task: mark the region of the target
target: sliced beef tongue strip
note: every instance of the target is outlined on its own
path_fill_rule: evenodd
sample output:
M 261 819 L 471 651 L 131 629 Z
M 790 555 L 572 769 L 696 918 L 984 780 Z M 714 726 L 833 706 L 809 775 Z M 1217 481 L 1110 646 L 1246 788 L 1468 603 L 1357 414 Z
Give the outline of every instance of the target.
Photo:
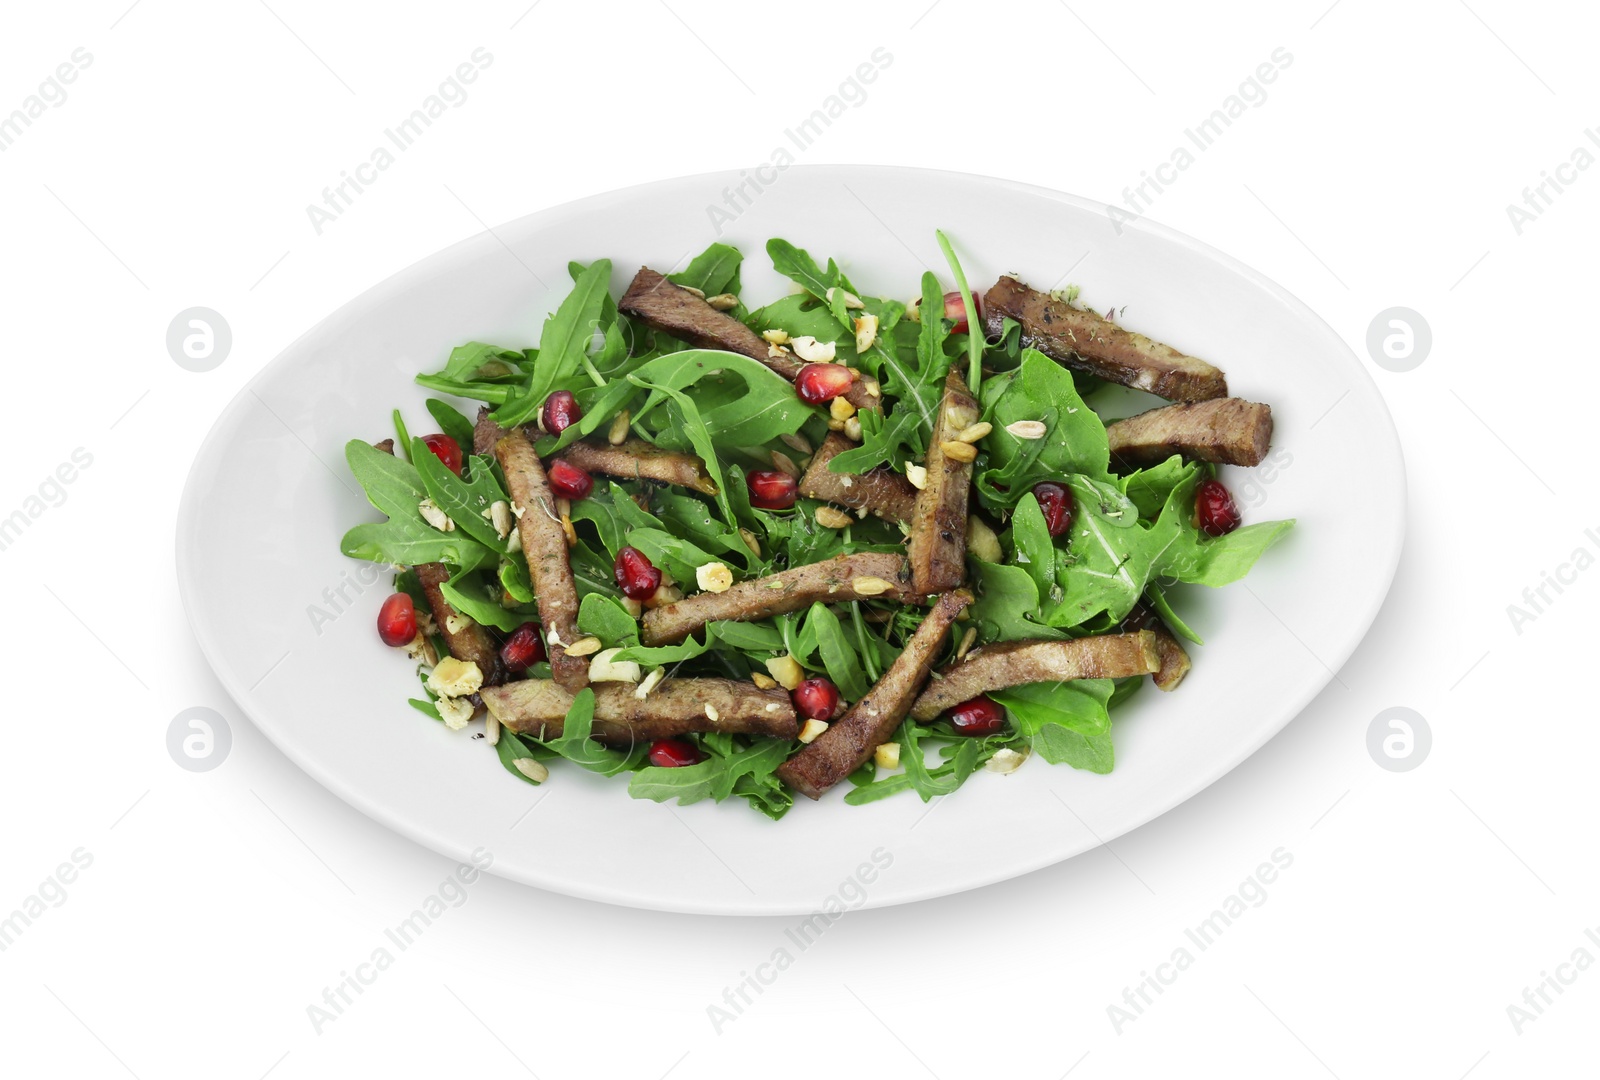
M 618 446 L 591 440 L 575 442 L 559 455 L 576 467 L 592 473 L 596 472 L 627 480 L 643 479 L 684 487 L 709 495 L 717 494 L 717 485 L 710 477 L 702 460 L 693 454 L 663 450 L 639 439 L 630 438 Z
M 1201 402 L 1176 404 L 1144 412 L 1107 425 L 1107 434 L 1113 461 L 1122 472 L 1158 463 L 1175 454 L 1212 463 L 1246 466 L 1259 465 L 1269 450 L 1274 425 L 1270 406 L 1234 398 L 1219 398 Z
M 441 563 L 418 564 L 414 569 L 421 587 L 427 599 L 435 624 L 447 643 L 451 655 L 462 662 L 474 662 L 482 673 L 484 686 L 492 686 L 503 682 L 507 676 L 493 638 L 483 626 L 457 612 L 443 594 L 442 586 L 450 577 L 448 569 Z
M 854 474 L 830 471 L 829 464 L 834 457 L 858 445 L 841 433 L 831 432 L 813 456 L 799 483 L 800 495 L 856 509 L 864 509 L 882 519 L 899 524 L 911 523 L 918 491 L 907 479 L 889 468 L 881 466 L 865 473 Z
M 536 597 L 540 617 L 549 645 L 548 653 L 555 681 L 573 694 L 588 684 L 588 658 L 583 656 L 568 656 L 565 650 L 582 636 L 577 628 L 578 600 L 569 558 L 566 537 L 544 469 L 530 441 L 520 430 L 502 437 L 493 449 L 504 473 Z
M 837 721 L 778 768 L 777 775 L 793 789 L 814 800 L 855 771 L 881 744 L 890 741 L 907 713 L 945 643 L 951 624 L 974 599 L 965 589 L 942 594 L 892 666 L 875 685 Z
M 957 438 L 963 429 L 977 422 L 981 411 L 959 371 L 953 365 L 947 376 L 945 392 L 930 437 L 926 461 L 927 479 L 924 487 L 916 496 L 910 535 L 909 550 L 914 586 L 919 593 L 930 595 L 957 587 L 966 577 L 965 554 L 968 497 L 971 483 L 972 459 L 956 457 L 954 451 L 971 446 Z
M 1161 667 L 1154 635 L 1148 631 L 1060 640 L 1024 640 L 985 645 L 969 653 L 964 659 L 937 674 L 911 708 L 911 716 L 918 721 L 930 721 L 949 708 L 989 692 L 1024 684 L 1094 678 L 1120 678 L 1154 673 Z
M 762 690 L 747 681 L 716 678 L 663 679 L 642 699 L 636 697 L 634 683 L 594 683 L 595 703 L 592 736 L 606 743 L 621 744 L 672 737 L 693 732 L 722 732 L 791 739 L 798 733 L 797 717 L 788 693 L 780 689 Z M 511 682 L 479 692 L 489 712 L 508 729 L 547 740 L 559 737 L 575 695 L 552 680 L 529 679 Z
M 1198 401 L 1228 396 L 1224 373 L 1208 363 L 1126 329 L 1094 313 L 1034 289 L 1009 276 L 1002 276 L 986 295 L 982 305 L 988 336 L 998 339 L 1007 316 L 1021 325 L 1023 346 L 1035 348 L 1059 363 L 1175 401 Z

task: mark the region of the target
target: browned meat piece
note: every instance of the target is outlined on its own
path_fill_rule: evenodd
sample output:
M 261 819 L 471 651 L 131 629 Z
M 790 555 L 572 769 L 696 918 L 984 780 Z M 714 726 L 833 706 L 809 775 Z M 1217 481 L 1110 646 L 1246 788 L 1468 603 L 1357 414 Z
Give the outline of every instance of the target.
M 780 689 L 761 690 L 750 682 L 716 678 L 670 679 L 663 679 L 642 701 L 634 696 L 635 686 L 629 683 L 596 683 L 592 688 L 595 694 L 593 737 L 612 744 L 625 744 L 698 732 L 726 732 L 793 739 L 799 730 L 796 715 L 788 693 Z M 479 693 L 490 714 L 508 729 L 549 740 L 559 736 L 575 695 L 551 680 L 518 680 Z M 708 707 L 718 715 L 716 721 L 709 718 Z
M 1233 398 L 1220 398 L 1202 402 L 1182 403 L 1151 410 L 1110 424 L 1106 429 L 1113 461 L 1126 471 L 1160 462 L 1174 454 L 1214 463 L 1247 466 L 1260 464 L 1270 447 L 1273 424 L 1270 406 Z
M 472 453 L 485 456 L 493 454 L 496 444 L 509 433 L 491 418 L 492 409 L 487 406 L 481 406 L 478 412 L 475 423 Z
M 918 721 L 929 721 L 953 706 L 989 692 L 1023 684 L 1095 678 L 1120 678 L 1154 673 L 1161 667 L 1154 634 L 1148 631 L 1105 635 L 1058 641 L 1026 640 L 986 645 L 969 653 L 965 659 L 939 673 L 912 706 L 911 716 Z
M 641 639 L 647 647 L 679 643 L 709 622 L 724 620 L 753 620 L 800 610 L 819 600 L 829 603 L 874 598 L 902 601 L 913 595 L 906 559 L 894 553 L 859 553 L 800 566 L 766 577 L 737 583 L 722 593 L 703 592 L 643 613 Z
M 449 578 L 449 572 L 442 563 L 420 564 L 414 568 L 438 629 L 445 639 L 451 655 L 462 662 L 474 662 L 482 673 L 485 687 L 503 682 L 507 675 L 493 639 L 484 627 L 458 614 L 444 595 L 441 587 Z
M 382 452 L 392 456 L 394 454 L 395 440 L 392 438 L 387 438 L 373 444 L 374 448 Z
M 965 555 L 968 498 L 972 469 L 971 459 L 962 460 L 944 449 L 945 443 L 959 443 L 955 450 L 969 445 L 958 441 L 957 434 L 978 420 L 981 411 L 959 371 L 952 365 L 947 376 L 945 392 L 932 430 L 926 461 L 927 481 L 916 497 L 908 548 L 915 589 L 926 596 L 956 588 L 966 577 Z
M 1227 396 L 1225 374 L 1208 363 L 1127 330 L 1095 314 L 1031 288 L 1008 276 L 1002 276 L 984 297 L 982 308 L 989 337 L 999 337 L 1006 317 L 1021 323 L 1023 346 L 1035 348 L 1059 362 L 1116 383 L 1134 387 L 1174 401 L 1198 401 Z
M 605 442 L 581 441 L 574 443 L 560 454 L 569 463 L 588 472 L 597 472 L 624 479 L 647 479 L 689 488 L 711 496 L 717 494 L 717 485 L 710 477 L 701 459 L 692 454 L 663 450 L 636 438 L 630 438 L 620 446 L 612 446 Z
M 1142 603 L 1138 603 L 1118 627 L 1118 631 L 1124 633 L 1145 630 L 1154 634 L 1159 664 L 1158 670 L 1152 673 L 1152 681 L 1159 690 L 1169 692 L 1175 690 L 1192 667 L 1188 654 L 1157 613 Z
M 578 600 L 568 554 L 566 538 L 544 470 L 531 443 L 521 431 L 506 435 L 493 448 L 504 472 L 537 601 L 539 616 L 550 645 L 548 652 L 555 681 L 574 694 L 587 684 L 588 658 L 566 655 L 564 646 L 571 645 L 582 636 L 577 628 Z
M 884 520 L 905 525 L 911 522 L 917 491 L 906 478 L 886 467 L 880 467 L 863 474 L 829 472 L 829 462 L 839 454 L 858 446 L 841 433 L 831 431 L 799 480 L 799 493 L 804 496 L 857 509 L 865 509 Z
M 856 770 L 882 744 L 889 741 L 903 720 L 945 642 L 951 623 L 974 600 L 970 592 L 962 590 L 942 594 L 888 672 L 841 718 L 777 769 L 778 778 L 812 800 Z
M 771 355 L 767 342 L 737 318 L 714 308 L 697 294 L 674 284 L 652 269 L 643 266 L 618 304 L 620 311 L 658 330 L 702 348 L 733 352 L 754 359 L 792 382 L 805 364 L 790 354 Z M 868 392 L 864 383 L 857 379 L 844 396 L 859 409 L 879 409 L 879 400 Z

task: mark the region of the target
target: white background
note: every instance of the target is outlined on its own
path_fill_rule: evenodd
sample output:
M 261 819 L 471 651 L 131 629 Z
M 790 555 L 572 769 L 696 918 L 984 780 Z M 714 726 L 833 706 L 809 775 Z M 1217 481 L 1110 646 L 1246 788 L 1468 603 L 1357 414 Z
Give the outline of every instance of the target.
M 8 1072 L 154 1076 L 482 1075 L 707 1077 L 793 1074 L 1074 1077 L 1177 1074 L 1487 1077 L 1589 1073 L 1600 974 L 1589 968 L 1518 1034 L 1506 1008 L 1581 947 L 1599 959 L 1600 881 L 1593 858 L 1595 715 L 1589 694 L 1595 577 L 1584 571 L 1518 632 L 1506 610 L 1592 540 L 1593 262 L 1600 170 L 1586 172 L 1519 234 L 1505 213 L 1596 128 L 1592 11 L 1503 0 L 1249 4 L 815 3 L 772 9 L 684 0 L 606 6 L 558 0 L 438 6 L 121 1 L 8 10 L 0 39 L 0 116 L 82 46 L 94 61 L 0 157 L 7 434 L 0 517 L 18 508 L 79 446 L 94 457 L 65 495 L 4 552 L 8 693 L 0 915 L 23 903 L 78 848 L 94 861 L 0 956 L 1 1061 Z M 1374 314 L 1403 304 L 1432 324 L 1433 351 L 1413 372 L 1372 369 L 1402 431 L 1412 492 L 1407 549 L 1388 605 L 1337 683 L 1256 757 L 1179 809 L 1104 848 L 1026 878 L 930 903 L 850 914 L 719 1032 L 706 1009 L 780 947 L 793 920 L 692 918 L 597 907 L 487 877 L 320 1034 L 306 1012 L 453 870 L 320 790 L 239 717 L 201 661 L 174 594 L 173 514 L 193 452 L 221 406 L 299 332 L 391 272 L 487 226 L 602 189 L 761 161 L 879 45 L 894 62 L 802 160 L 909 164 L 997 174 L 1115 203 L 1279 46 L 1294 57 L 1267 95 L 1157 199 L 1150 215 L 1253 264 L 1308 302 L 1362 354 Z M 480 45 L 495 57 L 466 100 L 318 236 L 304 211 Z M 1106 1012 L 1196 926 L 1280 846 L 1294 862 L 1236 924 L 1120 1033 Z M 215 772 L 181 771 L 166 752 L 167 723 L 189 706 L 214 707 L 232 722 L 232 753 Z M 202 304 L 232 324 L 233 352 L 209 374 L 180 370 L 163 343 L 172 316 Z M 1414 772 L 1382 770 L 1366 749 L 1372 717 L 1401 704 L 1426 716 L 1434 744 Z M 239 618 L 264 583 L 239 567 Z

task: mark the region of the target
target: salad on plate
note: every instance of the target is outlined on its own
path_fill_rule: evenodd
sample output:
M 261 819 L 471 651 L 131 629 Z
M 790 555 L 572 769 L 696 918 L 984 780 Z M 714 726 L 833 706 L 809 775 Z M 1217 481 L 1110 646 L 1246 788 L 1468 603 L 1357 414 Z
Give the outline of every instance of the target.
M 396 565 L 395 589 L 377 615 L 380 639 L 415 662 L 422 689 L 411 705 L 452 731 L 474 728 L 516 779 L 547 783 L 552 762 L 626 778 L 630 796 L 658 801 L 743 800 L 772 819 L 841 785 L 851 806 L 910 791 L 924 800 L 953 792 L 979 771 L 1009 774 L 1032 758 L 1102 774 L 1113 769 L 1112 713 L 1147 682 L 1171 692 L 1184 681 L 1198 637 L 1173 608 L 1184 587 L 1236 582 L 1294 522 L 1244 523 L 1217 467 L 1258 465 L 1271 446 L 1271 407 L 1229 396 L 1223 371 L 1088 309 L 1075 287 L 1043 292 L 1005 275 L 979 300 L 942 232 L 954 291 L 926 272 L 910 300 L 869 296 L 837 265 L 775 238 L 766 255 L 799 290 L 752 309 L 741 294 L 741 252 L 717 242 L 675 274 L 641 268 L 619 300 L 610 293 L 611 261 L 569 265 L 573 286 L 531 347 L 471 342 L 453 349 L 440 370 L 419 376 L 434 432 L 414 438 L 397 409 L 393 438 L 348 443 L 347 463 L 384 520 L 355 525 L 341 540 L 345 555 Z M 1172 402 L 1109 422 L 1101 418 L 1131 397 L 1126 387 Z

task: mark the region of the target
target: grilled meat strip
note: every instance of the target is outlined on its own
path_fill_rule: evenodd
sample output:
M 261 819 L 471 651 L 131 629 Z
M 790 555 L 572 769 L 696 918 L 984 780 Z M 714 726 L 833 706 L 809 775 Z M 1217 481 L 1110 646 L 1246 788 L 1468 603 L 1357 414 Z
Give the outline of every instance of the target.
M 767 342 L 737 318 L 714 308 L 697 294 L 674 284 L 653 269 L 642 267 L 617 305 L 620 311 L 658 330 L 702 348 L 734 352 L 757 361 L 791 382 L 805 365 L 788 353 L 773 355 Z M 844 396 L 859 409 L 880 409 L 880 400 L 868 393 L 864 384 L 857 378 Z
M 805 796 L 814 799 L 856 770 L 882 744 L 889 741 L 903 720 L 945 642 L 951 623 L 973 600 L 971 592 L 960 590 L 942 595 L 884 676 L 836 722 L 777 769 L 778 778 Z
M 858 553 L 800 566 L 763 578 L 741 582 L 720 593 L 703 592 L 643 613 L 640 639 L 647 647 L 679 643 L 709 622 L 723 620 L 753 620 L 800 610 L 819 600 L 828 603 L 880 597 L 901 602 L 914 595 L 905 558 L 894 553 Z
M 618 447 L 604 442 L 582 441 L 573 443 L 560 455 L 569 463 L 588 472 L 596 472 L 626 480 L 645 479 L 686 487 L 708 495 L 717 494 L 717 485 L 710 477 L 701 459 L 692 454 L 662 450 L 638 438 L 630 438 Z
M 486 456 L 494 454 L 496 444 L 510 432 L 491 419 L 492 409 L 488 406 L 482 406 L 478 411 L 474 428 L 473 453 Z
M 426 597 L 436 625 L 446 641 L 451 655 L 462 662 L 474 662 L 482 673 L 485 686 L 497 685 L 505 680 L 507 673 L 500 660 L 498 648 L 490 634 L 483 626 L 458 613 L 443 594 L 441 586 L 451 577 L 442 563 L 427 563 L 413 567 Z
M 664 679 L 643 699 L 635 698 L 633 683 L 594 683 L 595 707 L 592 736 L 606 743 L 623 744 L 672 737 L 691 732 L 726 732 L 793 739 L 798 731 L 797 717 L 788 693 L 780 689 L 761 690 L 749 682 L 717 678 L 668 679 Z M 559 736 L 575 695 L 551 680 L 518 680 L 479 692 L 490 714 L 509 730 L 549 740 Z M 716 712 L 717 720 L 710 719 L 708 707 Z
M 1142 603 L 1137 603 L 1118 627 L 1120 634 L 1144 630 L 1154 634 L 1159 667 L 1152 675 L 1152 680 L 1158 689 L 1167 692 L 1176 689 L 1191 668 L 1191 661 L 1185 649 L 1154 610 Z
M 1035 348 L 1064 365 L 1084 370 L 1104 379 L 1177 401 L 1201 401 L 1228 395 L 1224 373 L 1212 365 L 1123 328 L 1095 314 L 1031 288 L 1008 276 L 1002 276 L 985 296 L 982 305 L 988 336 L 998 338 L 1007 316 L 1021 324 L 1023 346 Z
M 549 654 L 554 680 L 573 694 L 587 685 L 588 659 L 566 655 L 564 647 L 575 643 L 581 635 L 577 628 L 578 600 L 565 536 L 543 466 L 525 434 L 517 430 L 500 439 L 493 449 L 504 473 L 535 593 L 541 622 L 550 645 Z
M 929 595 L 955 588 L 966 578 L 965 556 L 968 495 L 971 483 L 972 462 L 957 459 L 943 449 L 946 442 L 959 442 L 956 435 L 977 421 L 981 411 L 959 371 L 952 365 L 947 376 L 945 392 L 932 431 L 926 460 L 927 478 L 924 488 L 916 494 L 909 544 L 909 555 L 916 592 Z
M 1095 678 L 1118 678 L 1155 673 L 1161 667 L 1154 634 L 1148 631 L 1103 635 L 1064 640 L 1025 640 L 986 645 L 969 653 L 965 659 L 940 672 L 911 707 L 911 716 L 918 721 L 932 720 L 945 710 L 983 694 L 1021 684 Z
M 1155 464 L 1175 454 L 1213 463 L 1247 466 L 1258 465 L 1269 450 L 1273 424 L 1270 406 L 1233 398 L 1219 398 L 1201 402 L 1176 404 L 1144 412 L 1106 426 L 1113 461 L 1124 471 Z
M 799 480 L 799 493 L 804 496 L 856 509 L 865 509 L 883 520 L 908 525 L 912 519 L 917 491 L 906 478 L 886 467 L 881 466 L 860 474 L 833 472 L 828 469 L 832 458 L 858 445 L 840 433 L 831 431 Z

